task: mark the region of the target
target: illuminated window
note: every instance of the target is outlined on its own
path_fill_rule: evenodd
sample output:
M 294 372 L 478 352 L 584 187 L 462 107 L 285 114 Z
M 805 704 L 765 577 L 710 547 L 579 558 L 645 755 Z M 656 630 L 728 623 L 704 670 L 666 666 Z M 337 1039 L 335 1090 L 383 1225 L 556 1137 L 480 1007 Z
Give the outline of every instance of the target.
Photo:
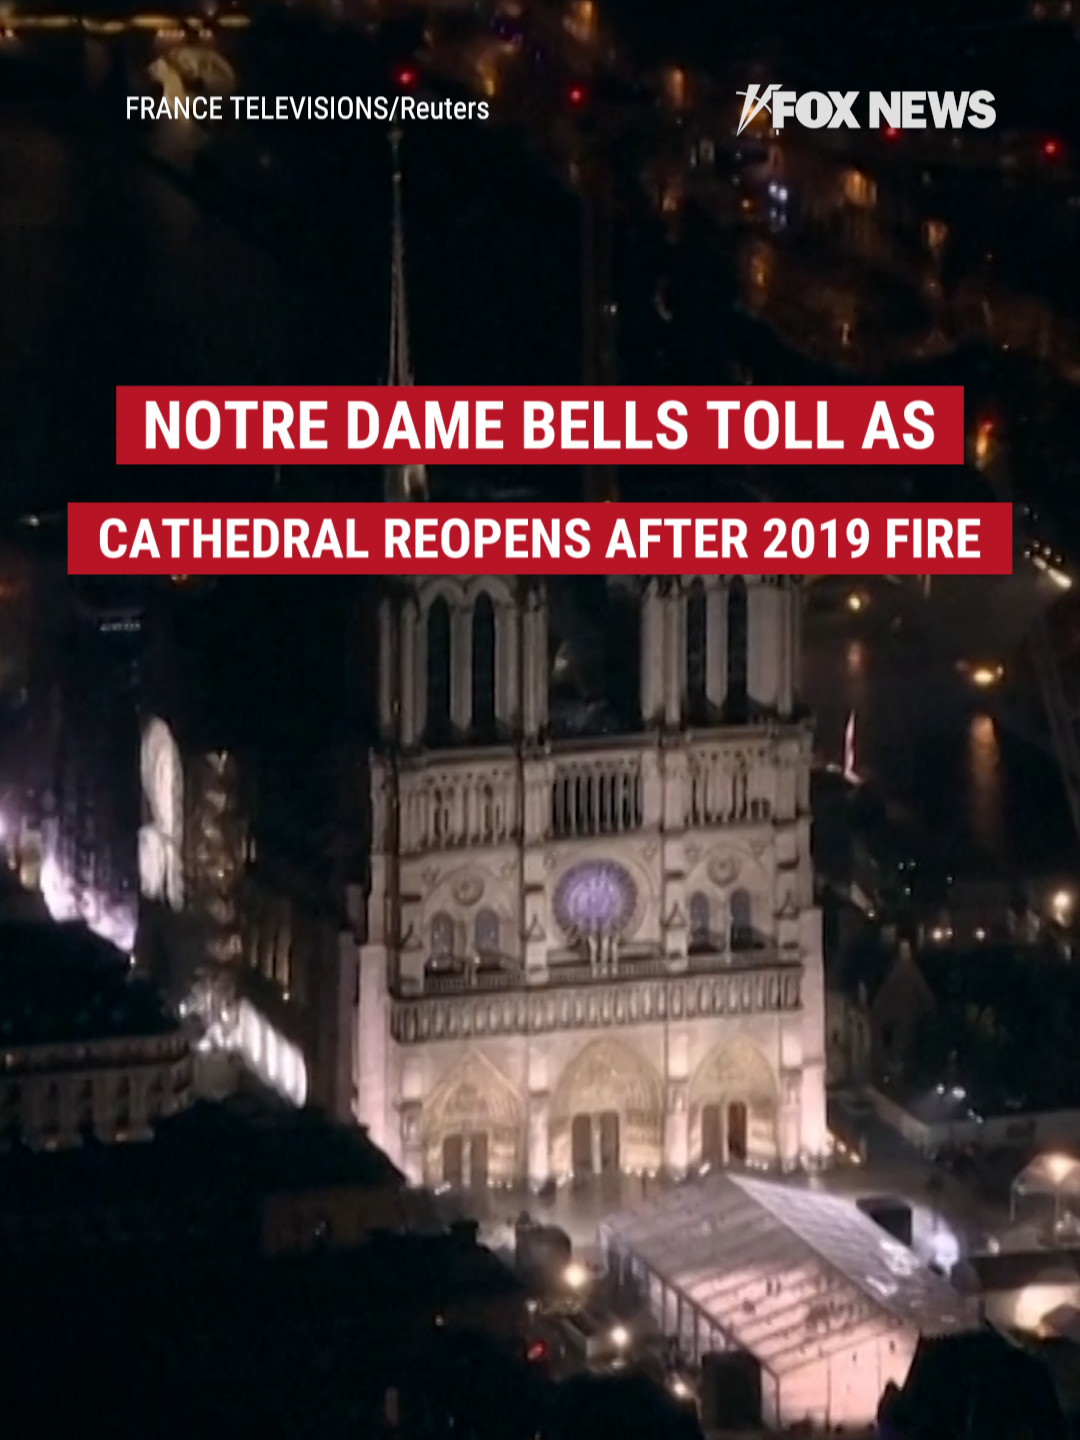
M 448 603 L 441 597 L 432 602 L 427 619 L 427 737 L 434 742 L 447 739 L 450 729 L 451 665 L 451 619 Z
M 707 895 L 701 892 L 695 892 L 689 899 L 689 942 L 691 950 L 701 950 L 709 947 L 711 938 L 711 921 L 710 904 Z
M 490 736 L 494 732 L 496 716 L 496 624 L 494 608 L 491 599 L 485 592 L 478 597 L 474 608 L 472 623 L 472 723 L 474 731 L 483 736 Z
M 753 948 L 754 942 L 751 895 L 744 889 L 737 889 L 732 893 L 730 905 L 731 923 L 731 949 L 742 950 Z
M 482 960 L 497 957 L 500 953 L 500 923 L 498 915 L 490 909 L 482 909 L 477 913 L 474 925 L 474 948 Z
M 449 838 L 451 831 L 451 797 L 437 788 L 431 794 L 431 821 L 432 835 L 436 843 L 441 843 Z
M 481 808 L 481 834 L 484 839 L 492 839 L 495 831 L 495 800 L 493 786 L 485 784 L 481 788 L 480 792 Z
M 707 626 L 706 595 L 704 585 L 697 579 L 690 588 L 687 605 L 686 649 L 688 702 L 692 714 L 702 712 L 706 704 Z
M 748 681 L 748 601 L 745 581 L 740 575 L 732 579 L 729 591 L 727 625 L 727 713 L 730 720 L 737 723 L 746 721 L 748 705 L 747 687 Z
M 637 902 L 637 892 L 631 876 L 622 866 L 607 860 L 584 862 L 573 867 L 559 882 L 554 899 L 555 913 L 563 930 L 570 936 L 577 937 L 622 934 L 633 917 Z
M 948 234 L 946 225 L 938 220 L 927 220 L 923 226 L 923 238 L 927 249 L 935 256 L 939 255 L 945 244 Z
M 437 968 L 448 968 L 453 961 L 454 951 L 455 928 L 452 916 L 441 912 L 433 917 L 431 928 L 431 964 Z
M 848 203 L 855 207 L 864 209 L 873 208 L 877 201 L 877 188 L 875 182 L 866 175 L 856 170 L 850 170 L 844 173 L 843 184 L 844 196 Z

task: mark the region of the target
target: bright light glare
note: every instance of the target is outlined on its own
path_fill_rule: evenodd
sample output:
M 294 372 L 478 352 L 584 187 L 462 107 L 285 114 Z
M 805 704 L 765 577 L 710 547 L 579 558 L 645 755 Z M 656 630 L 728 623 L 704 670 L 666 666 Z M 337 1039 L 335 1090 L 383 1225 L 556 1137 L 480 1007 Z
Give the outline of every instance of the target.
M 51 918 L 59 923 L 71 922 L 77 919 L 78 911 L 73 884 L 63 872 L 54 855 L 47 853 L 42 862 L 40 878 L 40 888 L 42 896 Z
M 1061 890 L 1052 897 L 1050 908 L 1053 919 L 1060 925 L 1067 925 L 1071 919 L 1074 910 L 1075 898 L 1073 894 L 1066 890 Z
M 48 853 L 42 861 L 39 885 L 42 897 L 51 918 L 58 923 L 83 922 L 89 930 L 127 954 L 134 952 L 137 930 L 137 920 L 134 908 L 112 902 L 109 898 L 89 889 L 80 892 L 74 881 L 65 873 L 54 853 Z
M 631 1340 L 630 1334 L 627 1328 L 621 1325 L 616 1325 L 611 1332 L 611 1341 L 615 1348 L 622 1351 L 628 1348 Z
M 999 666 L 984 666 L 976 666 L 971 673 L 972 682 L 979 688 L 985 689 L 993 687 L 1003 678 L 1003 668 Z
M 1024 1287 L 1016 1297 L 1011 1307 L 1010 1324 L 1017 1329 L 1028 1332 L 1038 1332 L 1045 1317 L 1061 1306 L 1075 1306 L 1077 1301 L 1076 1285 L 1033 1284 Z
M 934 1234 L 931 1243 L 931 1247 L 933 1263 L 947 1275 L 951 1273 L 960 1260 L 960 1244 L 955 1234 L 948 1230 L 940 1230 Z
M 572 1290 L 579 1291 L 587 1285 L 589 1280 L 589 1274 L 586 1268 L 577 1262 L 573 1262 L 567 1266 L 563 1277 L 566 1285 Z
M 1072 578 L 1056 565 L 1051 563 L 1041 556 L 1037 555 L 1030 555 L 1031 563 L 1039 570 L 1048 577 L 1051 582 L 1060 590 L 1067 591 L 1072 588 Z
M 281 1096 L 300 1109 L 305 1105 L 308 1097 L 308 1079 L 306 1065 L 301 1051 L 283 1036 L 246 1000 L 235 1003 L 228 993 L 220 991 L 211 983 L 203 982 L 192 990 L 183 1007 L 189 1015 L 198 1017 L 204 1031 L 198 1048 L 204 1053 L 238 1054 L 250 1069 Z
M 1058 1154 L 1054 1154 L 1046 1157 L 1046 1170 L 1053 1185 L 1060 1185 L 1076 1167 L 1078 1162 L 1069 1156 Z
M 306 1103 L 308 1081 L 305 1061 L 300 1051 L 282 1036 L 245 1000 L 239 1006 L 239 1022 L 231 1038 L 231 1047 L 238 1049 L 252 1069 L 272 1088 L 300 1108 Z

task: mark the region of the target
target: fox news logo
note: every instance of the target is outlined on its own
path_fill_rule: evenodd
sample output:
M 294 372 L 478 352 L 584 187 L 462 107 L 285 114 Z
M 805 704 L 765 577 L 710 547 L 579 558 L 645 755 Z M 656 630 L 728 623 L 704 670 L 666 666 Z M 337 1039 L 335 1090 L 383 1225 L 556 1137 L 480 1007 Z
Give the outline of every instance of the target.
M 957 92 L 915 91 L 869 92 L 867 129 L 960 129 L 966 124 L 978 129 L 987 129 L 995 123 L 994 95 L 986 90 Z M 792 119 L 807 129 L 859 129 L 864 127 L 854 110 L 861 92 L 815 91 L 800 93 L 771 84 L 764 87 L 751 83 L 745 91 L 737 92 L 744 100 L 736 135 L 740 135 L 763 112 L 768 113 L 773 130 L 783 130 L 786 121 Z

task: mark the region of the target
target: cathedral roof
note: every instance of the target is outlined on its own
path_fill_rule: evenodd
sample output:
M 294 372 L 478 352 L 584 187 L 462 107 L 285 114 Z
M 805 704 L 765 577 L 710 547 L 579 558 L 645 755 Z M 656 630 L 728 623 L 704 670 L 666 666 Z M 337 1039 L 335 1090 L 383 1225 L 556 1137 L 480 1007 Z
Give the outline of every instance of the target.
M 169 1033 L 176 1028 L 176 1020 L 164 1009 L 154 989 L 131 974 L 128 958 L 80 925 L 13 921 L 0 924 L 0 1042 L 12 1046 L 81 1042 Z

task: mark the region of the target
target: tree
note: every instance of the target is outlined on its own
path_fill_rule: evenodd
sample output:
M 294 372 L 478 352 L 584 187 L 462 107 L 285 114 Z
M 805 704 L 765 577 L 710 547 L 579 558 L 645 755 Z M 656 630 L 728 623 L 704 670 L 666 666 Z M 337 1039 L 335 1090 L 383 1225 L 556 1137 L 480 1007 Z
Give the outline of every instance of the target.
M 914 1089 L 930 1089 L 939 1084 L 946 1084 L 956 1062 L 958 1036 L 953 1018 L 949 1011 L 941 1007 L 935 1007 L 924 1012 L 915 1024 L 903 1063 L 904 1079 Z

